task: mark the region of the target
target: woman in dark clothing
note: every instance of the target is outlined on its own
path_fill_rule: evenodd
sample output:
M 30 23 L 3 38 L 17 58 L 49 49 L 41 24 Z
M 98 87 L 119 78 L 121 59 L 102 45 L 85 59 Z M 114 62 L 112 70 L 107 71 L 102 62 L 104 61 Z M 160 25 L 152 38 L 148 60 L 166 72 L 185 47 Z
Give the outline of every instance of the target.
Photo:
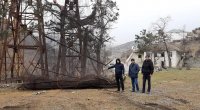
M 124 90 L 124 85 L 123 76 L 125 71 L 124 66 L 121 62 L 120 59 L 116 59 L 116 64 L 108 68 L 108 69 L 115 68 L 115 76 L 117 84 L 118 90 L 116 91 L 120 91 L 120 86 L 122 89 L 123 92 Z
M 148 87 L 147 92 L 150 93 L 151 89 L 151 76 L 153 75 L 154 69 L 153 62 L 152 62 L 150 58 L 149 60 L 150 57 L 151 56 L 147 55 L 145 61 L 143 63 L 142 67 L 143 81 L 143 86 L 142 93 L 145 93 L 146 79 L 148 82 Z

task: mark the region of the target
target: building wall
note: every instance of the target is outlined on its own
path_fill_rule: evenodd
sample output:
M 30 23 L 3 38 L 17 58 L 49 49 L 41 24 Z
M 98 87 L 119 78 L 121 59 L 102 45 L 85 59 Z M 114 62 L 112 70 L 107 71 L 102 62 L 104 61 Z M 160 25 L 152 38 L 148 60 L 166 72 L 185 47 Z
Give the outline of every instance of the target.
M 172 59 L 173 63 L 172 61 L 172 67 L 175 67 L 173 68 L 177 67 L 179 60 L 180 62 L 181 56 L 182 55 L 178 55 L 180 54 L 176 51 L 172 51 L 173 55 Z
M 129 67 L 130 63 L 131 65 L 131 60 L 132 58 L 136 60 L 134 61 L 141 67 L 143 63 L 144 60 L 143 57 L 144 59 L 143 54 L 139 54 L 135 52 L 132 52 L 126 60 L 125 62 L 121 62 L 124 64 L 125 69 L 125 73 L 128 73 Z M 138 57 L 138 55 L 141 55 L 141 58 Z
M 157 53 L 157 57 L 156 58 L 155 56 L 153 61 L 155 62 L 153 62 L 156 67 L 161 67 L 161 64 L 163 60 L 164 62 L 164 57 L 161 57 L 161 53 Z
M 144 59 L 144 58 L 143 54 L 141 54 L 133 52 L 126 61 L 126 65 L 130 65 L 131 64 L 131 60 L 132 58 L 136 60 L 134 61 L 141 67 L 143 63 Z M 141 58 L 139 58 L 139 55 L 141 55 Z
M 169 51 L 172 52 L 171 61 L 173 69 L 174 68 L 176 68 L 179 61 L 181 57 L 178 53 L 177 51 Z M 165 60 L 166 60 L 165 64 L 168 68 L 169 66 L 169 61 L 166 50 L 165 53 Z
M 171 39 L 172 41 L 175 40 L 180 40 L 184 37 L 182 36 L 187 36 L 187 32 L 183 32 L 185 33 L 168 33 L 171 35 Z
M 157 53 L 156 52 L 157 56 L 153 55 L 156 53 L 148 52 L 148 54 L 150 54 L 150 59 L 151 57 L 153 64 L 154 62 L 154 66 L 158 67 L 162 67 L 161 66 L 163 60 L 165 62 L 165 66 L 168 67 L 169 67 L 169 61 L 166 50 L 164 53 L 164 57 L 162 57 L 161 53 Z M 177 51 L 171 51 L 172 55 L 171 59 L 172 63 L 172 67 L 175 68 L 176 68 L 179 61 L 181 57 L 178 53 Z M 147 53 L 147 52 L 144 52 L 144 59 L 145 57 Z

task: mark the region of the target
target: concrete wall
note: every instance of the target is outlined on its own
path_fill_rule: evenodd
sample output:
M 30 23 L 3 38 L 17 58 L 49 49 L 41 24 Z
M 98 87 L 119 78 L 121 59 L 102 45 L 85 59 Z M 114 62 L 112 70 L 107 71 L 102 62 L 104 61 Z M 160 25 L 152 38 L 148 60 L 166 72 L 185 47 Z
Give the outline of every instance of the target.
M 181 57 L 178 53 L 177 51 L 170 51 L 172 54 L 171 59 L 172 67 L 175 68 L 176 68 L 178 63 L 181 58 Z M 167 52 L 165 52 L 165 60 L 166 60 L 165 64 L 168 68 L 169 66 L 169 60 L 167 54 Z

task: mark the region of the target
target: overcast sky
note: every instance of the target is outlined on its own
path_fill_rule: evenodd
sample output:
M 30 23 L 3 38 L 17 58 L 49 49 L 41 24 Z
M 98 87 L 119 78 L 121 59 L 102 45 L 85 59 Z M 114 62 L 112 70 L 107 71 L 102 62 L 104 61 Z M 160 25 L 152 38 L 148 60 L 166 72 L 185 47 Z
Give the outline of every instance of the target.
M 200 13 L 199 15 L 200 9 L 200 0 L 113 0 L 116 1 L 120 10 L 119 11 L 120 15 L 119 19 L 116 24 L 113 25 L 114 29 L 110 32 L 111 36 L 113 36 L 115 40 L 110 44 L 115 45 L 117 45 L 125 43 L 134 40 L 135 34 L 139 34 L 139 32 L 143 29 L 149 29 L 152 23 L 157 21 L 159 18 L 164 17 L 170 16 L 171 17 L 171 21 L 169 22 L 168 29 L 166 30 L 177 29 L 182 29 L 184 25 L 186 30 L 186 31 L 190 31 L 197 27 L 200 27 Z M 65 0 L 56 0 L 60 2 Z M 84 1 L 88 2 L 91 0 L 86 0 Z M 50 0 L 48 1 L 52 1 L 54 0 Z
M 185 25 L 186 30 L 189 31 L 197 27 L 200 27 L 200 13 L 199 15 L 200 7 L 200 0 L 116 0 L 117 3 L 120 9 L 120 15 L 119 19 L 115 25 L 114 23 L 114 28 L 111 32 L 111 35 L 114 36 L 115 42 L 114 40 L 112 44 L 116 45 L 121 44 L 134 40 L 134 36 L 140 32 L 141 31 L 139 30 L 151 28 L 150 27 L 152 23 L 157 21 L 159 18 L 164 17 L 170 16 L 171 17 L 171 21 L 170 21 L 168 26 L 168 30 L 175 29 L 181 29 Z

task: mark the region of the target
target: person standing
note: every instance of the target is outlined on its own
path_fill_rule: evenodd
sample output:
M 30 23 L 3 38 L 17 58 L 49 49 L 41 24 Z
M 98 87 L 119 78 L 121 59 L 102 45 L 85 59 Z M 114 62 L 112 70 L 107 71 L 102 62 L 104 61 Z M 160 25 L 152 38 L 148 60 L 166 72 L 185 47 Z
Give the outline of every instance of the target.
M 146 81 L 148 81 L 148 87 L 147 92 L 150 93 L 151 91 L 151 76 L 153 75 L 154 69 L 153 63 L 152 60 L 151 60 L 149 55 L 145 55 L 147 56 L 144 58 L 146 58 L 143 63 L 142 67 L 143 81 L 143 86 L 142 93 L 146 93 L 145 92 Z
M 118 87 L 117 91 L 120 91 L 120 86 L 123 92 L 124 90 L 124 85 L 123 76 L 125 71 L 124 66 L 121 62 L 120 59 L 116 59 L 116 64 L 108 68 L 108 69 L 115 68 L 115 77 L 117 85 L 117 89 Z
M 137 63 L 136 64 L 134 59 L 131 59 L 131 64 L 129 65 L 129 69 L 128 73 L 130 78 L 131 78 L 132 86 L 132 92 L 135 92 L 135 88 L 136 86 L 136 90 L 139 91 L 138 80 L 138 74 L 140 70 L 139 66 Z

